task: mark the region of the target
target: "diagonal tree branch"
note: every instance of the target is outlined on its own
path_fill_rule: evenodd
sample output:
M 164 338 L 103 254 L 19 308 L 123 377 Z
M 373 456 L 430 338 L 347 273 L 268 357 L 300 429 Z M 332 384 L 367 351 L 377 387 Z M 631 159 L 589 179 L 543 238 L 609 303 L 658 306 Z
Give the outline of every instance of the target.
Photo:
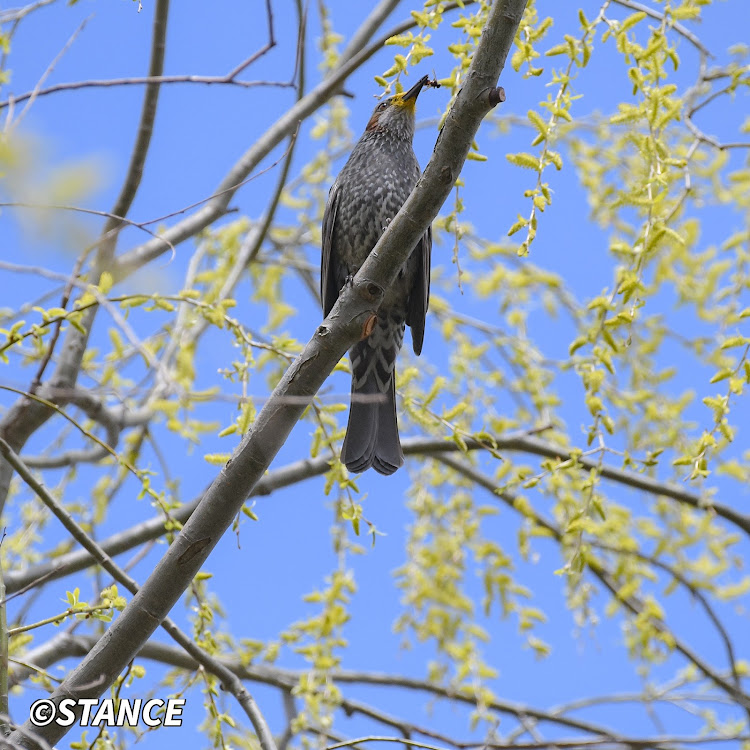
M 342 293 L 337 304 L 280 381 L 255 422 L 142 588 L 88 655 L 53 693 L 53 701 L 68 697 L 97 697 L 106 689 L 149 638 L 189 584 L 232 521 L 316 393 L 348 348 L 360 337 L 363 322 L 372 315 L 415 244 L 438 213 L 458 177 L 480 123 L 503 96 L 496 86 L 526 5 L 526 0 L 498 0 L 492 5 L 463 86 L 447 118 L 425 173 L 351 284 Z M 44 740 L 55 744 L 65 735 L 67 728 L 52 724 L 37 730 Z M 239 170 L 251 169 L 256 148 L 266 149 L 268 136 L 263 137 L 238 165 Z M 282 138 L 292 124 L 288 115 L 282 118 L 273 138 Z M 11 742 L 25 743 L 21 730 L 11 734 Z

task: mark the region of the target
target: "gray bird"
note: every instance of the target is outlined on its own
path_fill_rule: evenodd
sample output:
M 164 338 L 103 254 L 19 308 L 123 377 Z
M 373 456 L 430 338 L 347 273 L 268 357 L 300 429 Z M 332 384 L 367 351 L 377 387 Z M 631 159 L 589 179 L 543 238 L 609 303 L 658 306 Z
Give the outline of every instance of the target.
M 409 90 L 384 100 L 376 106 L 365 131 L 330 189 L 322 226 L 321 297 L 324 315 L 328 315 L 348 279 L 355 275 L 411 192 L 421 173 L 412 145 L 417 97 L 429 78 L 425 75 Z M 370 335 L 356 344 L 349 352 L 352 366 L 352 399 L 341 459 L 351 472 L 361 472 L 372 466 L 378 473 L 390 475 L 404 463 L 398 430 L 395 397 L 395 360 L 403 342 L 405 323 L 411 327 L 414 353 L 421 354 L 429 295 L 432 236 L 429 227 L 387 291 L 377 313 L 377 320 Z

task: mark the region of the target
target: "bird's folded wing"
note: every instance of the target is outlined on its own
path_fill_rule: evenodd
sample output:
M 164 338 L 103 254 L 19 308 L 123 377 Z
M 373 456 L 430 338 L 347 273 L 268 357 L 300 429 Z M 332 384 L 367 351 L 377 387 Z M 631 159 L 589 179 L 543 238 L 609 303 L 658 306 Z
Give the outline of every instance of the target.
M 426 315 L 429 303 L 430 273 L 432 238 L 431 228 L 430 226 L 414 250 L 417 260 L 417 266 L 414 283 L 409 295 L 406 322 L 411 327 L 413 350 L 416 355 L 420 355 L 423 343 Z
M 339 260 L 334 257 L 333 244 L 333 238 L 340 191 L 338 182 L 334 182 L 330 190 L 324 214 L 322 228 L 322 249 L 320 291 L 324 316 L 327 316 L 337 300 L 340 290 L 337 280 L 336 264 Z

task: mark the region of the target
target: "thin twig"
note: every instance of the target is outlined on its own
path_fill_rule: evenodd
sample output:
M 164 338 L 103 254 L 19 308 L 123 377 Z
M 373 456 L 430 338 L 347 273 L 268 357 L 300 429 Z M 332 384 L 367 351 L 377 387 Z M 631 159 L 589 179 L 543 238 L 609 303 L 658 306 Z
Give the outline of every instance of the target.
M 30 393 L 35 394 L 41 384 L 45 370 L 51 359 L 60 334 L 63 319 L 59 319 L 55 325 L 52 337 L 47 347 L 47 350 L 39 366 L 36 374 L 29 388 Z M 60 307 L 64 310 L 66 309 L 74 286 L 74 280 L 78 278 L 83 265 L 88 255 L 88 250 L 80 254 L 63 291 Z
M 70 91 L 91 88 L 108 88 L 122 86 L 163 84 L 182 84 L 225 85 L 234 86 L 246 89 L 260 87 L 293 88 L 295 84 L 289 81 L 255 80 L 247 81 L 233 79 L 228 76 L 175 75 L 128 77 L 108 79 L 91 79 L 84 81 L 61 83 L 36 91 L 36 98 L 64 91 Z M 0 102 L 0 110 L 24 101 L 30 98 L 34 92 L 26 93 Z
M 648 6 L 642 4 L 633 0 L 611 0 L 621 6 L 644 13 L 652 18 L 660 21 L 664 21 L 664 14 Z M 672 22 L 668 25 L 682 36 L 693 44 L 700 52 L 708 57 L 714 57 L 710 51 L 703 45 L 698 37 L 679 23 Z
M 93 15 L 91 15 L 82 21 L 63 47 L 47 68 L 37 83 L 34 89 L 25 97 L 28 101 L 16 119 L 6 124 L 6 129 L 10 131 L 19 125 L 40 93 L 44 82 L 49 76 L 60 61 L 75 41 Z
M 224 76 L 181 75 L 164 75 L 152 72 L 148 76 L 124 77 L 100 80 L 95 79 L 57 84 L 44 89 L 40 86 L 50 73 L 54 63 L 33 91 L 0 102 L 0 110 L 12 104 L 16 105 L 29 99 L 33 100 L 40 97 L 63 91 L 69 91 L 90 88 L 106 88 L 120 86 L 143 85 L 147 86 L 178 83 L 219 84 L 236 86 L 243 88 L 267 87 L 294 88 L 294 82 L 270 81 L 261 80 L 251 81 L 237 80 L 237 76 L 273 48 L 277 43 L 274 36 L 272 8 L 270 0 L 266 0 L 266 5 L 269 30 L 269 41 L 261 48 L 240 63 Z
M 40 8 L 49 5 L 57 0 L 37 0 L 37 2 L 32 3 L 24 7 L 0 11 L 0 24 L 20 21 L 29 14 Z

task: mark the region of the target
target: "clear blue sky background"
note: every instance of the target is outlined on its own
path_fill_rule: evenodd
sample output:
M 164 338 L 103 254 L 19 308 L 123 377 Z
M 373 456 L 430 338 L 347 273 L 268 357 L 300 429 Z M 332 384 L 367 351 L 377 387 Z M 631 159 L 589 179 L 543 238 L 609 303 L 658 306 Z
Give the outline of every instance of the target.
M 258 524 L 243 523 L 240 550 L 233 534 L 227 535 L 207 563 L 234 637 L 267 639 L 311 609 L 299 601 L 336 566 L 328 534 L 333 519 L 319 479 L 257 501 Z M 156 127 L 142 187 L 129 217 L 140 222 L 175 211 L 208 196 L 232 164 L 271 122 L 268 112 L 280 112 L 293 101 L 293 90 L 270 88 L 250 90 L 217 86 L 177 85 L 162 88 Z M 496 610 L 484 624 L 493 633 L 488 657 L 501 671 L 493 686 L 500 698 L 545 707 L 590 694 L 637 690 L 643 685 L 622 644 L 620 619 L 604 619 L 599 628 L 579 634 L 561 593 L 562 579 L 552 573 L 562 565 L 556 546 L 537 541 L 534 561 L 518 563 L 519 576 L 550 617 L 538 634 L 553 645 L 553 656 L 541 662 L 522 646 L 513 620 L 499 620 Z M 2 98 L 30 90 L 82 21 L 89 18 L 84 29 L 56 66 L 47 83 L 146 74 L 151 30 L 151 1 L 138 14 L 132 1 L 80 2 L 70 8 L 60 1 L 32 16 L 16 33 L 9 62 L 13 77 Z M 72 203 L 109 211 L 121 186 L 140 113 L 142 87 L 66 92 L 37 100 L 20 129 L 35 163 L 32 184 L 45 185 L 49 166 L 90 164 L 91 187 Z M 359 484 L 367 492 L 366 513 L 385 534 L 365 555 L 352 560 L 359 586 L 346 634 L 351 643 L 344 666 L 422 675 L 430 649 L 396 650 L 391 628 L 400 607 L 391 572 L 404 560 L 408 472 L 386 479 L 369 472 Z M 266 41 L 261 3 L 179 1 L 172 4 L 165 73 L 224 74 Z M 572 168 L 549 176 L 556 197 L 543 219 L 531 261 L 562 274 L 580 300 L 595 295 L 611 282 L 603 234 L 587 220 L 589 211 Z M 528 149 L 529 133 L 521 129 L 497 139 L 489 122 L 480 133 L 480 150 L 491 158 L 487 164 L 468 163 L 464 173 L 466 217 L 483 236 L 500 241 L 527 204 L 521 195 L 531 179 L 505 162 L 504 153 Z M 99 222 L 59 216 L 48 228 L 30 226 L 21 213 L 0 213 L 0 258 L 68 272 L 81 245 L 94 238 Z M 582 73 L 575 89 L 585 95 L 574 113 L 611 112 L 621 97 L 627 71 L 612 44 L 597 43 L 593 64 Z M 690 26 L 723 63 L 728 45 L 748 39 L 750 3 L 714 2 L 701 25 Z M 295 34 L 293 2 L 274 2 L 278 46 L 247 72 L 247 77 L 286 80 L 292 75 Z M 185 443 L 174 438 L 163 446 L 179 469 L 184 499 L 192 498 L 217 472 L 201 460 L 202 454 L 232 450 L 228 442 L 209 437 L 184 461 Z M 669 611 L 683 636 L 714 663 L 724 664 L 722 649 L 696 608 L 678 594 Z M 373 77 L 390 66 L 388 49 L 371 60 L 348 83 L 351 130 L 358 135 L 372 106 Z M 126 286 L 131 290 L 179 291 L 192 243 L 186 244 L 171 262 L 166 257 Z M 521 116 L 547 94 L 543 85 L 507 70 L 501 81 L 508 95 L 501 112 Z M 144 738 L 145 748 L 180 742 L 185 749 L 204 746 L 194 730 L 202 715 L 201 697 L 190 693 L 184 728 Z M 579 5 L 592 17 L 599 3 L 541 0 L 538 11 L 556 16 L 549 45 L 576 29 Z M 277 176 L 273 169 L 241 190 L 230 204 L 254 219 L 260 215 Z M 1 306 L 13 307 L 47 289 L 37 278 L 0 273 Z M 726 138 L 746 116 L 747 98 L 706 112 L 701 126 Z M 336 0 L 330 3 L 333 27 L 347 39 L 372 4 Z M 205 339 L 200 355 L 210 378 L 235 355 L 226 336 L 213 334 Z M 147 512 L 133 492 L 121 494 L 104 535 L 137 522 Z M 533 337 L 550 356 L 565 356 L 570 331 L 542 328 L 542 311 L 531 319 Z M 722 209 L 706 210 L 703 242 L 708 245 L 728 237 L 727 225 L 741 227 L 743 218 Z M 460 737 L 470 735 L 462 713 L 437 706 L 431 718 L 419 720 Z M 643 711 L 618 706 L 595 714 L 602 719 L 627 716 L 632 735 L 654 731 Z M 741 655 L 750 652 L 748 609 L 725 608 Z M 288 328 L 299 339 L 308 339 L 319 312 L 301 292 L 300 311 Z M 505 510 L 490 524 L 507 551 L 513 551 L 519 520 Z M 273 466 L 300 458 L 306 450 L 310 424 L 300 424 Z M 32 611 L 38 618 L 62 608 L 66 581 L 51 585 Z M 684 86 L 694 79 L 697 58 L 691 46 L 679 39 L 683 68 L 676 80 Z M 274 690 L 252 690 L 276 729 L 282 708 Z M 448 97 L 443 89 L 421 97 L 419 117 L 437 116 Z M 408 717 L 424 702 L 412 695 L 391 698 L 384 708 Z M 443 53 L 427 60 L 413 73 L 447 75 L 452 62 Z M 434 144 L 434 128 L 419 131 L 414 148 L 424 166 Z M 295 175 L 318 146 L 302 133 L 291 172 Z M 668 730 L 686 734 L 696 725 L 683 713 L 664 712 Z M 0 373 L 0 382 L 23 388 L 29 377 L 13 364 Z M 373 726 L 362 720 L 344 720 L 338 729 L 352 736 L 371 732 Z M 451 299 L 467 315 L 486 305 L 453 290 Z M 451 279 L 450 247 L 436 247 L 434 263 Z M 159 547 L 133 570 L 142 582 L 164 547 Z M 316 3 L 310 3 L 309 39 L 316 39 L 320 27 Z M 31 693 L 13 700 L 14 718 L 24 719 Z M 122 234 L 120 248 L 128 248 L 145 238 L 135 229 Z M 436 331 L 427 341 L 434 362 L 443 355 Z M 638 495 L 617 489 L 616 500 L 640 507 Z M 31 452 L 42 448 L 52 433 L 46 431 L 28 446 Z M 86 486 L 92 474 L 86 468 L 69 492 Z M 308 85 L 320 79 L 309 51 Z M 436 49 L 453 33 L 448 27 L 433 37 Z M 579 398 L 581 388 L 571 379 L 565 398 Z M 349 390 L 341 376 L 330 387 L 338 394 Z M 301 662 L 285 652 L 281 664 L 301 667 Z M 747 509 L 748 495 L 726 499 Z M 672 674 L 679 661 L 672 658 L 662 674 Z M 233 407 L 228 403 L 221 422 L 230 423 Z M 103 341 L 104 326 L 99 323 L 93 342 Z M 406 6 L 383 29 L 406 17 Z M 149 664 L 149 684 L 161 669 Z M 0 406 L 12 403 L 10 395 L 0 393 Z M 352 695 L 367 698 L 369 691 L 352 689 Z M 181 604 L 172 614 L 185 623 Z M 254 312 L 240 303 L 238 316 Z M 270 165 L 284 150 L 280 149 L 265 162 Z M 627 13 L 612 7 L 614 18 Z M 316 250 L 307 259 L 317 263 Z

